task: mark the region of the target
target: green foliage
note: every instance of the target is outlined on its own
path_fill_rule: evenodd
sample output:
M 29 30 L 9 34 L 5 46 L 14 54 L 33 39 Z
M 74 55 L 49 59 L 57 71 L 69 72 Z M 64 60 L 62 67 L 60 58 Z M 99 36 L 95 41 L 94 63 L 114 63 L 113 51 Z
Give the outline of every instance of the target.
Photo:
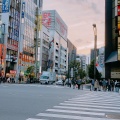
M 31 77 L 35 77 L 35 72 L 34 74 L 35 67 L 33 66 L 31 66 L 27 68 L 26 73 L 29 74 L 27 75 Z
M 81 79 L 83 79 L 86 75 L 85 71 L 83 69 L 79 69 L 78 73 Z
M 94 79 L 94 59 L 89 66 L 89 73 L 88 73 L 90 78 Z M 96 79 L 100 79 L 102 75 L 101 76 L 101 72 L 100 74 L 96 68 Z
M 67 79 L 69 75 L 69 79 L 71 77 L 70 73 L 71 69 L 72 67 L 74 72 L 74 77 L 76 80 L 78 76 L 79 77 L 82 79 L 86 76 L 85 70 L 84 72 L 80 67 L 80 62 L 79 62 L 75 60 L 76 61 L 71 61 L 71 63 L 69 65 L 69 74 L 67 73 L 66 75 Z

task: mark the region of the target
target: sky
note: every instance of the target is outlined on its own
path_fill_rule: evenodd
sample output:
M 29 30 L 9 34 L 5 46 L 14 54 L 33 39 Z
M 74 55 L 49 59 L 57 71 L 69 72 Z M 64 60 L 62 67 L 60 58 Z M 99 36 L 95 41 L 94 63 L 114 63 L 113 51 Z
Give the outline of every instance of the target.
M 80 54 L 90 54 L 90 49 L 94 48 L 94 39 L 93 24 L 96 24 L 97 28 L 97 48 L 104 46 L 105 32 L 104 33 L 105 29 L 105 0 L 43 0 L 43 10 L 56 10 L 67 25 L 68 27 L 68 38 L 77 48 L 77 53 Z

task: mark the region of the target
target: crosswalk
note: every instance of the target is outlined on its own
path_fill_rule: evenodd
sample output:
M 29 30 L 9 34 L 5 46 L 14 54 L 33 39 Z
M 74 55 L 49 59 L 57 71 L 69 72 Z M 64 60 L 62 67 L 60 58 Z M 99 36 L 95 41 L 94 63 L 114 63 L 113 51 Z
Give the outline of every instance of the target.
M 98 92 L 90 91 L 86 93 L 88 94 L 81 94 L 82 92 L 77 96 L 73 98 L 67 100 L 60 104 L 56 106 L 53 106 L 53 108 L 48 109 L 44 112 L 36 114 L 37 115 L 32 118 L 25 119 L 27 120 L 120 120 L 120 118 L 114 116 L 119 116 L 120 112 L 120 96 L 118 93 L 108 92 Z M 108 117 L 109 115 L 113 116 L 112 118 Z

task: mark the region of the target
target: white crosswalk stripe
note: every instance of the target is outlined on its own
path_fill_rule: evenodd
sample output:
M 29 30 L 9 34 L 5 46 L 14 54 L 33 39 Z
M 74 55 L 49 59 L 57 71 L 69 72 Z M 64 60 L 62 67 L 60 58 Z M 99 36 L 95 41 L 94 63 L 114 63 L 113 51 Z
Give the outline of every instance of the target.
M 26 120 L 60 120 L 60 119 L 65 120 L 118 120 L 117 118 L 111 119 L 113 118 L 107 118 L 107 115 L 120 114 L 120 101 L 119 103 L 120 98 L 119 94 L 115 93 L 97 92 L 88 92 L 88 94 L 80 95 L 77 96 L 77 97 L 70 99 L 67 100 L 62 103 L 61 103 L 57 106 L 53 106 L 53 108 L 51 109 L 47 109 L 45 112 L 37 114 L 35 118 L 30 118 Z
M 30 118 L 26 119 L 29 120 L 48 120 L 46 119 L 42 119 Z

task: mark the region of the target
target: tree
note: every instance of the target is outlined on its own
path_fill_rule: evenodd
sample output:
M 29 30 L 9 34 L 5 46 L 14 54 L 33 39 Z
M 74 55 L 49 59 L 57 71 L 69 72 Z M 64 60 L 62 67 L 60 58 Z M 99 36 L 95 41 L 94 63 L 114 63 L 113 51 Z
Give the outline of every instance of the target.
M 34 66 L 29 66 L 31 67 L 28 67 L 26 71 L 27 75 L 31 77 L 35 77 L 35 72 L 34 74 L 35 68 Z
M 78 71 L 78 75 L 79 75 L 82 80 L 86 75 L 85 71 L 83 69 L 79 69 Z
M 78 71 L 80 68 L 80 62 L 79 62 L 75 60 L 73 61 L 71 61 L 69 65 L 69 78 L 70 76 L 70 72 L 72 67 L 73 69 L 73 71 L 74 75 L 73 75 L 75 79 L 76 79 L 78 75 Z
M 94 59 L 89 66 L 88 70 L 89 68 L 89 72 L 88 73 L 90 78 L 94 79 Z M 96 79 L 100 79 L 102 75 L 101 76 L 101 72 L 100 74 L 96 68 Z

